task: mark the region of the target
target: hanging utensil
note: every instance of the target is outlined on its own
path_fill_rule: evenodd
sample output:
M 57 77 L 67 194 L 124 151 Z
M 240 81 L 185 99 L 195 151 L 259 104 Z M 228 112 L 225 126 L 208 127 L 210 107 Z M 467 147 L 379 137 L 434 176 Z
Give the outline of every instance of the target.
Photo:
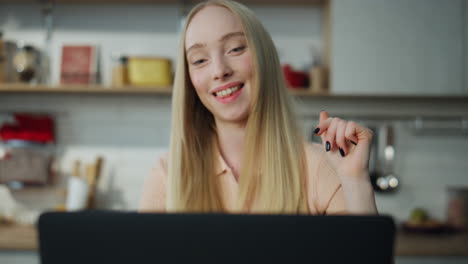
M 394 143 L 394 136 L 393 127 L 389 125 L 384 125 L 379 128 L 377 133 L 375 142 L 373 150 L 374 152 L 373 159 L 374 157 L 374 167 L 371 173 L 371 181 L 375 191 L 382 192 L 390 192 L 396 190 L 400 184 L 400 182 L 394 171 L 395 150 Z M 383 157 L 380 156 L 383 154 Z
M 390 190 L 394 190 L 399 186 L 399 182 L 398 178 L 394 172 L 395 155 L 394 138 L 394 134 L 393 127 L 389 125 L 385 127 L 386 133 L 386 140 L 387 142 L 384 150 L 385 164 L 385 176 L 384 176 L 388 184 L 388 189 Z
M 378 128 L 370 127 L 369 127 L 374 133 L 374 139 L 371 145 L 371 154 L 369 164 L 370 177 L 373 188 L 376 191 L 380 191 L 382 190 L 379 184 L 377 184 L 377 180 L 381 178 L 382 172 L 381 173 L 380 168 L 379 163 L 380 165 L 379 137 L 380 137 Z

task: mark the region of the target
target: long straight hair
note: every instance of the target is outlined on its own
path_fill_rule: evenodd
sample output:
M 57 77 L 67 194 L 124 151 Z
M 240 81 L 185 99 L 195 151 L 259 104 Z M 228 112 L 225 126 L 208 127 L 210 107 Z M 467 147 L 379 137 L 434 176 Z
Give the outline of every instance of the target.
M 189 76 L 185 50 L 185 37 L 188 26 L 195 14 L 207 6 L 220 6 L 228 9 L 241 20 L 248 46 L 252 55 L 255 72 L 251 94 L 251 103 L 246 127 L 244 155 L 240 172 L 238 202 L 235 212 L 268 213 L 308 213 L 305 185 L 307 174 L 305 160 L 304 141 L 296 120 L 290 96 L 286 89 L 276 49 L 270 36 L 253 12 L 243 5 L 230 0 L 210 0 L 196 5 L 187 16 L 181 39 L 175 77 L 172 106 L 172 121 L 168 168 L 168 180 L 167 211 L 172 212 L 225 212 L 226 209 L 222 202 L 216 170 L 218 159 L 215 122 L 213 114 L 204 106 L 198 97 Z

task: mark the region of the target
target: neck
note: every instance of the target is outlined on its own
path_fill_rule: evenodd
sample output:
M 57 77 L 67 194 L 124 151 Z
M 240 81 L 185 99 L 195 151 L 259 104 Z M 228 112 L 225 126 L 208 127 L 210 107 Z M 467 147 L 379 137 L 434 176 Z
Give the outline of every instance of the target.
M 243 155 L 245 135 L 245 131 L 246 121 L 241 123 L 225 122 L 216 119 L 216 128 L 218 140 L 219 148 L 220 152 L 228 166 L 230 167 L 234 174 L 237 180 L 240 168 Z

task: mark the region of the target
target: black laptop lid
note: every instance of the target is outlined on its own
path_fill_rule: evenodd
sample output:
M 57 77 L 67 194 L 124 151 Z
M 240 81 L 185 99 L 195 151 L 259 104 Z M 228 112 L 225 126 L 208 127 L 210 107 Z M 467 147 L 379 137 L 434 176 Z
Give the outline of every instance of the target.
M 387 216 L 313 216 L 259 215 L 205 214 L 142 214 L 131 212 L 91 211 L 70 213 L 44 213 L 38 221 L 41 264 L 75 263 L 85 264 L 100 263 L 200 263 L 207 264 L 234 263 L 238 264 L 249 263 L 285 264 L 290 263 L 392 263 L 395 228 L 392 218 Z

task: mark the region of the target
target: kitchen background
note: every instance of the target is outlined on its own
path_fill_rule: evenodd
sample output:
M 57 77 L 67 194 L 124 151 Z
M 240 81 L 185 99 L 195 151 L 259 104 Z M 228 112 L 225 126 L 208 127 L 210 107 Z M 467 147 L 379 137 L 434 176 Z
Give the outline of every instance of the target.
M 465 0 L 440 1 L 436 0 L 336 0 L 331 2 L 331 96 L 296 96 L 299 116 L 306 136 L 310 138 L 320 110 L 326 109 L 333 115 L 361 122 L 373 128 L 389 125 L 394 128 L 395 159 L 393 172 L 401 182 L 396 192 L 375 194 L 380 213 L 391 214 L 399 222 L 407 220 L 413 208 L 425 208 L 431 217 L 444 222 L 447 216 L 448 186 L 468 187 L 468 99 L 468 51 L 468 5 Z M 56 126 L 56 143 L 53 147 L 57 158 L 57 168 L 61 174 L 60 187 L 72 173 L 74 160 L 90 163 L 98 156 L 104 157 L 103 169 L 98 183 L 96 200 L 98 208 L 136 210 L 144 181 L 158 156 L 167 151 L 170 132 L 171 95 L 167 94 L 149 94 L 8 92 L 0 92 L 0 124 L 10 121 L 14 112 L 47 113 L 54 117 Z M 50 84 L 57 85 L 60 79 L 61 47 L 65 44 L 92 44 L 98 46 L 102 84 L 111 86 L 112 54 L 143 55 L 161 56 L 176 60 L 181 14 L 180 5 L 145 4 L 141 5 L 57 5 L 53 7 L 53 28 L 50 47 L 45 47 L 45 32 L 40 4 L 15 4 L 10 1 L 0 1 L 0 29 L 5 40 L 24 41 L 50 53 Z M 320 62 L 325 52 L 323 30 L 325 13 L 323 7 L 311 5 L 273 5 L 250 5 L 271 34 L 278 49 L 282 63 L 290 63 L 294 68 L 308 71 L 314 62 Z M 53 187 L 27 188 L 12 191 L 14 198 L 25 206 L 41 210 L 53 208 L 63 203 L 64 196 L 55 184 Z M 31 263 L 37 262 L 35 253 L 4 252 L 0 252 L 0 263 Z M 466 263 L 467 258 L 424 258 L 425 263 Z M 397 263 L 417 263 L 418 259 L 400 257 Z

